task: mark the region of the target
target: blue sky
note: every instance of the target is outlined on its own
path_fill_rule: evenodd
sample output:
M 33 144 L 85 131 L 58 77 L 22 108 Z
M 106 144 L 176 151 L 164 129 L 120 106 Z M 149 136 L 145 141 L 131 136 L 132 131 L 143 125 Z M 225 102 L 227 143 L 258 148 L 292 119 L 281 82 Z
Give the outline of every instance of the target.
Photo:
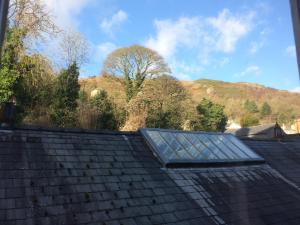
M 92 51 L 90 61 L 83 66 L 81 73 L 83 77 L 99 75 L 102 63 L 108 53 L 117 48 L 137 44 L 145 45 L 157 51 L 165 58 L 172 70 L 172 74 L 179 79 L 192 80 L 205 78 L 235 82 L 243 81 L 259 83 L 274 88 L 290 90 L 300 90 L 289 4 L 289 0 L 212 0 L 208 1 L 200 0 L 78 0 L 66 0 L 62 1 L 56 0 L 45 0 L 48 7 L 52 9 L 58 23 L 64 28 L 71 27 L 83 33 L 90 43 Z

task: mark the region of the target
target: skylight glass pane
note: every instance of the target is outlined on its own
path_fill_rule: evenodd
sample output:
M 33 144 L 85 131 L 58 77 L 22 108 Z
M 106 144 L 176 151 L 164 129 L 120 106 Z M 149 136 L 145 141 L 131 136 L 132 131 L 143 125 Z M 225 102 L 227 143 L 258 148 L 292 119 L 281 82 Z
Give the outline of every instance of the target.
M 200 140 L 201 141 L 207 146 L 218 159 L 227 158 L 227 156 L 217 148 L 217 146 L 212 143 L 210 139 L 209 139 L 207 134 L 200 134 L 202 135 L 198 135 L 198 137 Z
M 174 135 L 178 141 L 185 149 L 187 153 L 191 158 L 195 158 L 197 154 L 196 153 L 198 152 L 192 144 L 182 135 L 177 133 L 177 134 L 175 133 Z
M 171 147 L 177 152 L 183 150 L 182 146 L 180 145 L 179 144 L 175 138 L 171 135 L 168 133 L 165 132 L 161 133 L 161 135 L 166 142 L 167 143 L 168 143 L 170 147 Z
M 166 160 L 171 159 L 177 158 L 175 156 L 176 151 L 173 151 L 163 139 L 158 132 L 149 132 L 150 137 L 154 140 L 161 152 L 160 156 Z
M 218 137 L 220 135 L 209 135 L 209 137 L 211 141 L 212 142 L 216 145 L 221 152 L 227 157 L 231 159 L 235 159 L 238 158 L 237 155 L 234 154 L 231 149 L 226 146 Z
M 245 152 L 240 149 L 235 145 L 231 142 L 227 136 L 228 135 L 218 135 L 218 138 L 233 152 L 240 158 L 247 158 L 249 157 Z
M 165 165 L 171 163 L 182 163 L 186 164 L 191 163 L 225 163 L 229 162 L 264 161 L 261 157 L 256 154 L 252 150 L 231 134 L 210 133 L 200 132 L 193 132 L 177 131 L 157 129 L 141 129 L 141 132 L 147 142 L 155 154 Z
M 240 141 L 234 136 L 232 135 L 226 135 L 226 139 L 227 138 L 235 145 L 243 152 L 247 154 L 250 158 L 255 158 L 260 157 L 255 153 L 248 147 Z
M 198 139 L 196 134 L 191 134 L 193 133 L 189 134 L 191 135 L 183 134 L 193 145 L 198 150 L 198 154 L 197 157 L 201 157 L 205 160 L 210 159 L 217 159 L 216 155 L 214 155 L 212 151 Z

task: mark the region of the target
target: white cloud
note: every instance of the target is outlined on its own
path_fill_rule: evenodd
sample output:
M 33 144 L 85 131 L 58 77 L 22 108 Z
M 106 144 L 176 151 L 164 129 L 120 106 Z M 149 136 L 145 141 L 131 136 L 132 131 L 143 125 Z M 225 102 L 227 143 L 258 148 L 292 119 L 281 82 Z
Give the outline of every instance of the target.
M 108 54 L 115 50 L 117 47 L 114 43 L 110 42 L 106 42 L 102 43 L 96 46 L 95 50 L 96 52 L 95 51 L 95 56 L 98 61 L 105 58 Z
M 156 19 L 154 23 L 157 31 L 156 38 L 151 37 L 147 40 L 146 45 L 147 46 L 158 51 L 161 55 L 167 58 L 171 56 L 176 53 L 176 48 L 182 46 L 189 47 L 193 47 L 197 45 L 198 40 L 200 37 L 200 30 L 202 25 L 198 17 L 191 18 L 185 17 L 181 17 L 177 21 L 167 20 L 157 20 Z
M 252 25 L 252 21 L 254 17 L 254 13 L 250 12 L 244 16 L 238 15 L 232 15 L 228 9 L 224 9 L 217 17 L 208 18 L 208 23 L 215 29 L 216 33 L 216 49 L 226 53 L 233 52 L 235 48 L 237 41 L 247 34 L 250 30 Z
M 292 57 L 296 57 L 296 50 L 295 45 L 291 45 L 289 46 L 285 49 L 285 53 L 289 56 Z
M 199 76 L 199 74 L 203 72 L 203 68 L 197 64 L 189 62 L 184 61 L 182 60 L 178 60 L 174 58 L 171 61 L 169 64 L 170 67 L 172 72 L 178 79 L 183 80 L 191 80 L 193 76 Z
M 261 74 L 261 70 L 258 66 L 254 65 L 249 65 L 251 66 L 248 66 L 245 70 L 238 74 L 236 74 L 236 77 L 243 77 L 247 75 L 251 75 L 249 76 L 255 75 L 259 75 Z
M 79 22 L 76 17 L 79 15 L 82 10 L 92 2 L 95 0 L 75 0 L 77 1 L 71 0 L 42 0 L 48 10 L 53 14 L 54 18 L 58 25 L 65 29 L 66 28 L 75 28 L 78 26 Z
M 105 33 L 112 34 L 113 29 L 120 26 L 123 23 L 128 19 L 128 16 L 126 12 L 122 10 L 120 10 L 114 14 L 111 18 L 107 18 L 103 19 L 103 20 L 100 25 L 101 28 Z
M 189 79 L 200 75 L 203 71 L 204 66 L 214 63 L 221 67 L 229 63 L 229 58 L 226 56 L 235 51 L 235 50 L 239 41 L 249 33 L 253 28 L 255 14 L 251 11 L 245 12 L 242 14 L 235 14 L 224 8 L 219 14 L 214 17 L 202 17 L 198 16 L 192 17 L 181 17 L 177 19 L 155 20 L 154 23 L 156 33 L 148 38 L 144 43 L 146 46 L 155 50 L 164 57 L 170 66 L 174 75 L 181 79 Z M 220 54 L 220 53 L 225 55 L 219 61 L 212 60 L 212 54 Z M 184 57 L 185 63 L 178 59 Z
M 199 17 L 182 17 L 177 20 L 155 20 L 154 24 L 156 29 L 156 35 L 148 38 L 145 45 L 156 50 L 162 55 L 167 58 L 175 55 L 179 48 L 187 49 L 188 48 L 193 49 L 198 51 L 198 56 L 205 65 L 209 59 L 209 54 L 212 52 L 230 53 L 234 51 L 239 40 L 247 34 L 252 28 L 254 13 L 250 12 L 242 14 L 232 14 L 228 9 L 224 9 L 215 17 L 209 17 L 205 18 Z

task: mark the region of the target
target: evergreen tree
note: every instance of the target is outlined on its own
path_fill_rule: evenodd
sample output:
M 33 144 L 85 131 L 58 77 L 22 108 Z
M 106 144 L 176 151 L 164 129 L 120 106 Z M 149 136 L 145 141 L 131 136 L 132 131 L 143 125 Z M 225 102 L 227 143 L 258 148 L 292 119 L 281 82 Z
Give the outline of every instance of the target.
M 117 129 L 117 121 L 115 117 L 113 106 L 113 105 L 107 94 L 107 92 L 103 90 L 101 90 L 98 94 L 91 99 L 90 103 L 94 112 L 94 122 L 93 120 L 91 125 L 92 125 L 94 129 L 106 129 L 113 130 Z
M 264 102 L 261 109 L 261 114 L 263 117 L 266 116 L 270 115 L 272 113 L 271 106 L 266 102 Z
M 224 106 L 214 103 L 211 101 L 207 99 L 203 98 L 196 108 L 197 110 L 198 115 L 198 119 L 193 121 L 191 121 L 191 128 L 194 130 L 215 131 L 224 131 L 227 123 L 227 117 L 224 112 Z
M 165 111 L 161 110 L 158 111 L 153 109 L 149 110 L 148 115 L 146 119 L 146 126 L 150 128 L 157 128 L 176 129 L 181 129 L 182 117 L 181 112 L 175 108 L 169 108 L 169 109 Z
M 246 100 L 245 104 L 244 105 L 245 110 L 249 113 L 255 113 L 259 112 L 258 108 L 255 102 L 253 101 Z
M 80 86 L 78 82 L 79 73 L 79 69 L 76 63 L 72 63 L 67 70 L 62 70 L 58 77 L 56 86 L 54 102 L 52 108 L 52 113 L 51 118 L 54 124 L 54 125 L 64 127 L 71 127 L 76 125 L 76 116 L 77 100 L 79 96 L 79 92 Z

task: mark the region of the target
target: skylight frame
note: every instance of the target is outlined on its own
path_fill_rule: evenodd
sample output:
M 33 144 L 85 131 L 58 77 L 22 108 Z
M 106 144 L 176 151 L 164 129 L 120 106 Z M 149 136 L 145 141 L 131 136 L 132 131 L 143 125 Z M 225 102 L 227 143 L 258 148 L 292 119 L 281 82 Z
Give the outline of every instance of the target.
M 140 131 L 153 153 L 158 159 L 165 167 L 196 167 L 219 166 L 223 166 L 253 164 L 258 164 L 266 162 L 264 159 L 252 150 L 233 135 L 228 133 L 216 132 L 192 131 L 184 131 L 167 129 L 151 128 L 141 128 Z M 166 140 L 166 135 L 160 135 L 163 134 L 171 134 L 173 139 L 175 135 L 175 140 L 177 141 L 176 136 L 181 136 L 186 138 L 191 146 L 190 148 L 195 147 L 196 142 L 192 143 L 187 137 L 191 134 L 202 135 L 193 137 L 198 137 L 198 142 L 206 149 L 196 149 L 196 151 L 204 153 L 206 150 L 207 157 L 203 159 L 196 158 L 198 159 L 184 157 L 180 159 L 181 158 L 177 158 L 169 157 L 173 154 L 178 155 L 178 152 L 172 151 L 170 140 Z M 159 146 L 159 143 L 155 143 L 151 136 L 149 135 L 148 131 L 154 131 L 160 136 L 157 138 L 162 140 L 162 145 L 166 146 L 163 153 Z M 218 141 L 223 145 L 227 147 L 227 149 L 222 149 L 214 141 Z M 227 145 L 221 140 L 221 137 L 225 137 Z M 206 144 L 201 140 L 206 138 Z M 187 153 L 186 147 L 182 146 L 182 147 Z M 213 142 L 212 138 L 210 137 L 214 137 L 214 140 Z M 231 148 L 227 146 L 231 144 Z M 240 155 L 244 155 L 244 157 L 240 157 Z M 169 151 L 170 155 L 167 156 Z M 199 138 L 202 136 L 202 139 Z M 234 149 L 230 149 L 233 147 Z

